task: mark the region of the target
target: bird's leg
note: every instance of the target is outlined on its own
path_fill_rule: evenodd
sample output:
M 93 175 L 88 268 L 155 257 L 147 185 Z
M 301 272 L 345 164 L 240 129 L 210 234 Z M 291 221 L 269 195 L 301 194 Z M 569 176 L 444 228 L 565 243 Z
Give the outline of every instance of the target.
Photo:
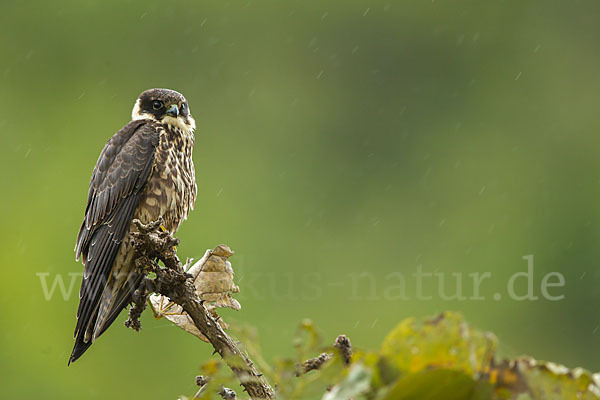
M 148 305 L 149 304 L 150 305 L 155 319 L 160 319 L 168 315 L 181 315 L 181 311 L 177 312 L 173 311 L 171 312 L 167 311 L 172 309 L 177 304 L 163 297 L 161 303 L 157 309 L 159 309 L 160 314 L 156 312 L 149 299 Z M 168 301 L 166 305 L 162 305 L 164 301 Z
M 148 298 L 147 303 L 150 307 L 153 314 L 154 319 L 158 319 L 157 320 L 161 319 L 166 316 L 171 315 L 181 315 L 181 311 L 177 312 L 173 311 L 171 312 L 167 311 L 177 304 L 169 300 L 169 302 L 165 305 L 167 306 L 160 305 L 159 312 L 155 311 L 155 309 L 152 304 L 150 300 L 150 298 Z
M 150 298 L 148 298 L 147 301 L 147 305 L 150 306 L 151 311 L 152 311 L 154 319 L 156 319 L 158 320 L 163 318 L 163 315 L 158 315 L 151 303 Z
M 167 232 L 170 236 L 171 234 L 171 232 L 167 230 L 167 229 L 161 222 L 161 226 L 160 224 L 159 228 L 163 233 Z M 173 246 L 173 249 L 176 253 L 177 249 L 177 246 Z M 162 216 L 160 220 L 162 222 Z

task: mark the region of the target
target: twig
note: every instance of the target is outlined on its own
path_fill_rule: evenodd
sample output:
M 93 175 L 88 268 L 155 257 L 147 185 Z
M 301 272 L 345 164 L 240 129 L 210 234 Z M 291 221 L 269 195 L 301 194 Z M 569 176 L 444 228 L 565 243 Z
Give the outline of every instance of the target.
M 233 390 L 225 387 L 221 387 L 223 388 L 218 392 L 218 395 L 227 400 L 235 400 L 237 399 L 236 394 Z
M 334 356 L 330 353 L 322 353 L 317 357 L 309 359 L 297 366 L 296 376 L 300 376 L 314 370 L 318 370 L 328 361 Z M 348 337 L 344 335 L 339 335 L 336 339 L 333 346 L 339 353 L 345 366 L 349 366 L 351 362 L 352 350 L 350 341 Z
M 138 220 L 133 220 L 139 231 L 132 233 L 134 247 L 138 256 L 135 262 L 139 270 L 145 273 L 149 271 L 156 273 L 156 279 L 145 279 L 146 285 L 150 286 L 149 290 L 165 296 L 182 307 L 185 312 L 189 315 L 198 329 L 208 340 L 238 378 L 245 391 L 254 399 L 275 399 L 275 393 L 263 376 L 248 357 L 227 334 L 207 309 L 197 293 L 190 275 L 185 273 L 183 266 L 176 253 L 175 246 L 179 245 L 179 240 L 174 238 L 167 232 L 163 232 L 158 229 L 162 224 L 162 219 L 145 225 Z M 135 319 L 140 317 L 137 310 L 132 317 L 130 312 L 131 324 L 135 325 Z M 160 268 L 155 259 L 161 260 L 166 268 Z
M 343 361 L 346 366 L 350 364 L 352 355 L 352 349 L 350 341 L 348 337 L 344 335 L 339 335 L 336 339 L 334 343 L 334 347 L 339 351 Z
M 201 387 L 205 386 L 208 382 L 208 378 L 205 377 L 201 375 L 197 376 L 196 375 L 195 381 L 196 379 L 196 385 L 200 387 Z
M 296 377 L 302 375 L 314 370 L 320 369 L 324 363 L 331 359 L 333 355 L 329 353 L 322 353 L 317 357 L 309 359 L 300 364 L 298 369 L 296 373 Z
M 210 377 L 205 377 L 201 375 L 196 377 L 196 384 L 201 387 L 192 399 L 199 399 L 203 392 L 206 390 Z M 226 400 L 237 400 L 236 392 L 231 389 L 221 386 L 221 389 L 217 393 L 220 397 Z

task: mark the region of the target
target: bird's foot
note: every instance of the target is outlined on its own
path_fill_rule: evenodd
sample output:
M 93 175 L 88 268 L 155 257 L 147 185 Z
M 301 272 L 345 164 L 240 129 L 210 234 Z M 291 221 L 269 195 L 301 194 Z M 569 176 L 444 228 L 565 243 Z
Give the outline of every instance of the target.
M 164 225 L 161 224 L 159 227 L 159 228 L 163 233 L 168 232 L 170 236 L 170 234 L 171 234 Z M 173 246 L 173 251 L 177 252 L 177 246 Z

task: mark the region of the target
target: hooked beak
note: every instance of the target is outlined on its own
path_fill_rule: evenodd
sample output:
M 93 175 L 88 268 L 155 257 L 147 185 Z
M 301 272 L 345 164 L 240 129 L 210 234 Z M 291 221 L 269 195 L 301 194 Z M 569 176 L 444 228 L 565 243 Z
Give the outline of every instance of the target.
M 167 115 L 177 118 L 179 114 L 179 110 L 177 105 L 176 104 L 172 104 L 166 112 Z

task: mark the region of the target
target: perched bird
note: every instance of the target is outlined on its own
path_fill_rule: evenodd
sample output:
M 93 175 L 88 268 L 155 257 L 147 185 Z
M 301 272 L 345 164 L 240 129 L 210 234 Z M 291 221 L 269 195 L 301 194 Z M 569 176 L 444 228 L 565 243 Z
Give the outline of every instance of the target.
M 106 144 L 99 157 L 91 177 L 84 219 L 77 238 L 75 251 L 77 260 L 81 259 L 84 266 L 84 273 L 79 295 L 80 300 L 75 331 L 75 344 L 68 363 L 75 362 L 111 324 L 119 314 L 131 301 L 133 293 L 143 278 L 133 264 L 134 250 L 129 236 L 136 228 L 132 221 L 137 218 L 144 224 L 163 218 L 163 228 L 174 234 L 193 207 L 197 192 L 192 154 L 194 139 L 195 122 L 191 115 L 187 101 L 180 93 L 166 89 L 150 89 L 139 95 L 132 112 L 132 120 L 114 135 Z

